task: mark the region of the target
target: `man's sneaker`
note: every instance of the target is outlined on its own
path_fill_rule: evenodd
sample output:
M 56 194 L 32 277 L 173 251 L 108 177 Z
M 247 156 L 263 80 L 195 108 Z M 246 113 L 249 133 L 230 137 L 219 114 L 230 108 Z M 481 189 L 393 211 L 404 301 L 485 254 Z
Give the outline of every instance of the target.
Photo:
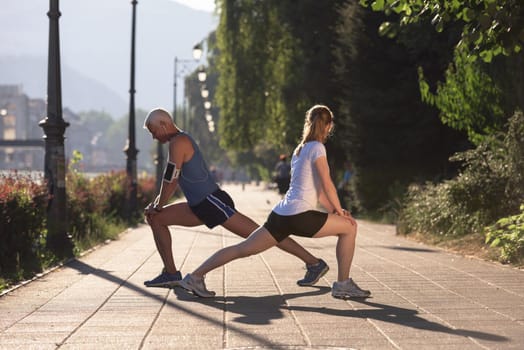
M 171 288 L 177 286 L 182 279 L 182 277 L 180 271 L 177 271 L 177 272 L 173 274 L 169 273 L 164 270 L 163 270 L 161 274 L 151 280 L 146 281 L 145 280 L 144 285 L 148 287 L 164 287 Z
M 207 290 L 205 285 L 204 278 L 200 279 L 191 275 L 192 274 L 187 274 L 179 284 L 180 286 L 196 295 L 200 297 L 207 298 L 214 297 L 216 292 Z
M 372 293 L 368 290 L 363 290 L 350 278 L 346 280 L 341 282 L 334 282 L 332 289 L 332 296 L 336 298 L 346 299 L 349 298 L 368 298 Z
M 324 260 L 320 259 L 318 264 L 314 265 L 306 266 L 307 270 L 304 278 L 297 281 L 297 284 L 301 286 L 311 286 L 315 284 L 318 280 L 328 272 L 329 267 Z

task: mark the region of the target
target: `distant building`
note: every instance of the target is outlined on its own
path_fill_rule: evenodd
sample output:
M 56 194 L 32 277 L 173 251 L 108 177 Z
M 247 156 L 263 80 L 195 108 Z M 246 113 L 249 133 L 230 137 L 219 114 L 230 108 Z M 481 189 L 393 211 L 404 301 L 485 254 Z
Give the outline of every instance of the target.
M 41 139 L 43 135 L 42 130 L 35 121 L 37 110 L 33 107 L 43 103 L 45 109 L 45 102 L 38 103 L 36 100 L 32 100 L 22 92 L 22 87 L 19 85 L 0 85 L 0 140 L 20 140 Z M 0 147 L 0 169 L 37 170 L 43 169 L 44 148 L 35 146 L 28 146 L 4 147 Z
M 47 105 L 44 99 L 32 99 L 24 93 L 21 85 L 0 85 L 0 140 L 21 141 L 17 146 L 0 145 L 0 170 L 28 170 L 43 171 L 44 167 L 45 151 L 44 147 L 24 145 L 22 141 L 33 140 L 43 140 L 44 132 L 39 123 L 47 117 Z M 64 146 L 67 166 L 71 159 L 73 151 L 79 151 L 82 155 L 82 160 L 77 166 L 81 171 L 92 172 L 103 172 L 122 169 L 125 161 L 123 151 L 119 149 L 112 149 L 102 140 L 107 130 L 79 115 L 68 108 L 63 108 L 62 117 L 69 125 L 65 131 Z
M 23 93 L 21 85 L 0 85 L 0 140 L 43 140 L 44 132 L 38 123 L 46 118 L 47 110 L 46 100 L 40 99 L 32 99 Z M 0 146 L 0 170 L 31 170 L 42 171 L 44 167 L 45 150 L 43 147 L 22 145 L 14 147 Z M 63 108 L 63 119 L 74 127 L 66 128 L 65 141 L 66 162 L 70 159 L 74 148 L 84 154 L 84 159 L 89 159 L 92 152 L 90 130 L 82 126 L 79 116 L 67 108 Z

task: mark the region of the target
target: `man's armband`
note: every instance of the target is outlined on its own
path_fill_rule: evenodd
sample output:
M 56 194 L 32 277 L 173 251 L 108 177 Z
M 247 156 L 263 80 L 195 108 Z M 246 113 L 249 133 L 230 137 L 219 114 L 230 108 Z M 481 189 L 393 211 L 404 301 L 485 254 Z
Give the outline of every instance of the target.
M 171 183 L 174 179 L 178 179 L 178 178 L 180 174 L 180 169 L 177 169 L 176 164 L 169 161 L 168 162 L 164 173 L 163 180 L 169 183 Z

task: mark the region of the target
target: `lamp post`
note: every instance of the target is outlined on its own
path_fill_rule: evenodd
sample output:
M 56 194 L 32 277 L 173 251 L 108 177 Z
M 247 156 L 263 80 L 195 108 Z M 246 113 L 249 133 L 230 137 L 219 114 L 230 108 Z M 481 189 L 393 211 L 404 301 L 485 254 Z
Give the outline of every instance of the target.
M 177 91 L 178 69 L 178 63 L 186 63 L 199 61 L 201 57 L 203 52 L 200 42 L 193 47 L 193 60 L 187 59 L 180 59 L 175 56 L 174 61 L 174 84 L 173 107 L 173 119 L 176 124 L 177 104 Z
M 5 109 L 6 106 L 5 106 L 0 109 L 0 137 L 4 138 L 3 137 L 4 133 L 4 118 L 8 115 L 8 111 L 6 107 Z M 0 160 L 1 163 L 4 160 Z
M 176 55 L 174 58 L 174 72 L 173 95 L 173 107 L 172 118 L 176 125 L 177 122 L 177 91 L 178 69 L 178 63 L 186 63 L 195 62 L 199 61 L 203 52 L 201 45 L 198 42 L 193 48 L 193 59 L 179 59 Z M 157 142 L 157 153 L 155 158 L 156 170 L 156 186 L 158 192 L 161 186 L 162 180 L 164 159 L 163 150 L 163 145 L 159 142 Z
M 136 148 L 135 127 L 135 105 L 134 101 L 135 87 L 135 40 L 136 8 L 137 0 L 131 0 L 132 8 L 132 20 L 131 43 L 131 59 L 130 82 L 129 118 L 128 138 L 124 151 L 127 156 L 126 166 L 127 182 L 127 198 L 126 202 L 127 210 L 127 218 L 130 223 L 137 210 L 137 159 L 138 149 Z
M 60 56 L 59 33 L 59 18 L 61 14 L 59 10 L 59 0 L 50 0 L 49 10 L 47 14 L 49 18 L 48 76 L 47 85 L 47 115 L 45 119 L 39 122 L 39 126 L 43 128 L 45 144 L 45 155 L 44 174 L 47 185 L 48 193 L 47 218 L 47 231 L 46 246 L 60 258 L 73 256 L 73 244 L 67 232 L 66 199 L 66 193 L 65 174 L 66 170 L 64 144 L 64 133 L 69 124 L 63 120 L 62 113 Z

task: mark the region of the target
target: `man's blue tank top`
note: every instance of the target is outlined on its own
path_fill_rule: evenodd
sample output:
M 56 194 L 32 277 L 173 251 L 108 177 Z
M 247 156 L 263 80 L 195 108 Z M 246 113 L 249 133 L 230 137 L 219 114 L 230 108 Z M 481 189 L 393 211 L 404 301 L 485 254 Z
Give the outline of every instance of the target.
M 219 188 L 209 171 L 198 146 L 191 136 L 184 132 L 179 132 L 177 136 L 182 134 L 188 136 L 192 143 L 194 151 L 192 158 L 187 162 L 183 163 L 180 175 L 178 179 L 178 183 L 184 194 L 190 206 L 195 206 L 201 202 L 210 194 L 214 192 Z

